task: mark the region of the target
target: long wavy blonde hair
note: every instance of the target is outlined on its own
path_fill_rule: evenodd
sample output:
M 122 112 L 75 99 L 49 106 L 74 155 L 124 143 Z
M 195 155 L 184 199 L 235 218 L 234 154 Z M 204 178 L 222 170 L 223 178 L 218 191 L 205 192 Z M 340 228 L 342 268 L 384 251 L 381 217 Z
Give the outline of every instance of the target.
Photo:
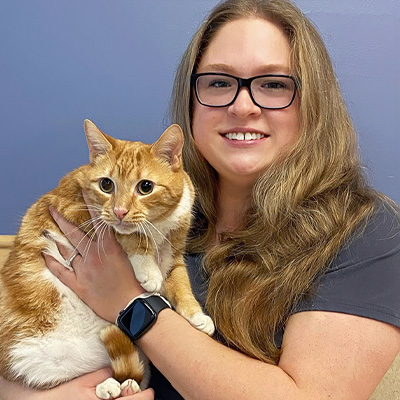
M 378 194 L 367 186 L 362 171 L 357 149 L 356 135 L 339 89 L 330 58 L 319 34 L 311 23 L 296 6 L 287 0 L 229 0 L 217 5 L 195 34 L 182 59 L 177 72 L 172 100 L 172 121 L 181 125 L 185 133 L 184 164 L 194 183 L 197 193 L 195 221 L 189 243 L 189 251 L 205 253 L 204 265 L 209 281 L 207 308 L 228 345 L 263 361 L 277 363 L 281 352 L 274 340 L 276 332 L 282 329 L 296 302 L 312 290 L 315 279 L 324 272 L 343 244 L 362 222 L 372 215 Z M 301 83 L 299 93 L 300 136 L 292 149 L 267 169 L 254 185 L 251 204 L 240 230 L 229 234 L 221 244 L 214 245 L 217 214 L 216 203 L 218 175 L 197 150 L 192 136 L 191 119 L 193 100 L 189 76 L 195 71 L 202 55 L 216 33 L 225 23 L 242 18 L 263 18 L 279 25 L 288 37 L 291 49 L 291 72 Z

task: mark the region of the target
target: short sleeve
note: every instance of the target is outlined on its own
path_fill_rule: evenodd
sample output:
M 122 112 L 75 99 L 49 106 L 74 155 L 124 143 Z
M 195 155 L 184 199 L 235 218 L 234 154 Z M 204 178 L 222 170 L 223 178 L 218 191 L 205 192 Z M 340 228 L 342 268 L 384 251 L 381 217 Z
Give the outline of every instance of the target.
M 333 261 L 328 270 L 318 281 L 312 294 L 302 299 L 293 312 L 310 311 L 331 311 L 356 315 L 382 321 L 400 327 L 400 221 L 397 212 L 386 204 L 380 203 L 379 207 L 363 229 L 355 234 L 343 247 Z

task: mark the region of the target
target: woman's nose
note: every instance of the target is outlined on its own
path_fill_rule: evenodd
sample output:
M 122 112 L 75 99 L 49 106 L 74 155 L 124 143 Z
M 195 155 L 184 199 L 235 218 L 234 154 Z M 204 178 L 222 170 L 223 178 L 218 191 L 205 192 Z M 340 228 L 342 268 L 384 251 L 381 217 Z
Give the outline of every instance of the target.
M 261 108 L 253 102 L 249 92 L 248 88 L 242 87 L 239 92 L 235 100 L 228 108 L 229 112 L 238 116 L 242 118 L 250 116 L 258 116 L 261 112 Z

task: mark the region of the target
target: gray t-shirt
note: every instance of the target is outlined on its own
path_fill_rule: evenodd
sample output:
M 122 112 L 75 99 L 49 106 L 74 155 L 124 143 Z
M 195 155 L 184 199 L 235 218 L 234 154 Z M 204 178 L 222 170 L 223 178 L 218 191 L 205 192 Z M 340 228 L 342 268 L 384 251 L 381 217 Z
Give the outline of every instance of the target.
M 400 327 L 400 217 L 387 205 L 381 203 L 362 231 L 356 232 L 348 242 L 342 247 L 325 274 L 315 282 L 315 286 L 311 295 L 306 296 L 295 306 L 293 313 L 312 310 L 338 312 L 370 318 L 388 323 Z M 202 254 L 191 254 L 186 256 L 186 261 L 193 291 L 200 304 L 204 307 L 207 291 L 207 285 L 202 275 Z M 156 400 L 178 400 L 183 399 L 173 388 L 167 380 L 152 365 L 152 372 L 150 386 L 155 389 Z M 275 338 L 277 345 L 281 344 L 283 335 L 282 331 L 277 333 Z
M 293 313 L 313 310 L 345 313 L 370 318 L 381 321 L 400 327 L 400 216 L 387 204 L 380 202 L 375 212 L 368 222 L 361 227 L 340 250 L 326 272 L 317 280 L 311 293 L 303 298 L 294 308 Z M 202 254 L 186 256 L 186 260 L 190 277 L 195 295 L 199 302 L 204 305 L 207 291 L 207 287 L 201 272 L 201 266 Z M 281 342 L 282 333 L 278 332 L 276 337 L 277 343 Z
M 316 289 L 311 295 L 304 298 L 295 308 L 295 312 L 318 310 L 338 312 L 350 314 L 382 321 L 400 327 L 400 220 L 398 215 L 386 205 L 381 203 L 363 230 L 355 233 L 351 239 L 342 248 L 330 266 L 328 270 L 316 283 Z

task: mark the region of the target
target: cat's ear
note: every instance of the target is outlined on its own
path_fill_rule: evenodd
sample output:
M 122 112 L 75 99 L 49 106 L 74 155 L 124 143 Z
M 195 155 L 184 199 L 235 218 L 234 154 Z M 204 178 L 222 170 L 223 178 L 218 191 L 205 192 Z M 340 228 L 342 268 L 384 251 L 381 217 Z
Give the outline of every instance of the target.
M 173 124 L 165 130 L 161 136 L 152 146 L 152 150 L 154 153 L 156 155 L 167 160 L 171 165 L 173 170 L 178 170 L 182 165 L 182 150 L 184 141 L 183 134 L 181 127 L 177 124 Z
M 106 135 L 98 129 L 96 125 L 91 121 L 85 118 L 84 124 L 84 128 L 89 149 L 89 154 L 90 162 L 93 162 L 96 157 L 102 154 L 109 152 L 112 148 L 112 138 Z

